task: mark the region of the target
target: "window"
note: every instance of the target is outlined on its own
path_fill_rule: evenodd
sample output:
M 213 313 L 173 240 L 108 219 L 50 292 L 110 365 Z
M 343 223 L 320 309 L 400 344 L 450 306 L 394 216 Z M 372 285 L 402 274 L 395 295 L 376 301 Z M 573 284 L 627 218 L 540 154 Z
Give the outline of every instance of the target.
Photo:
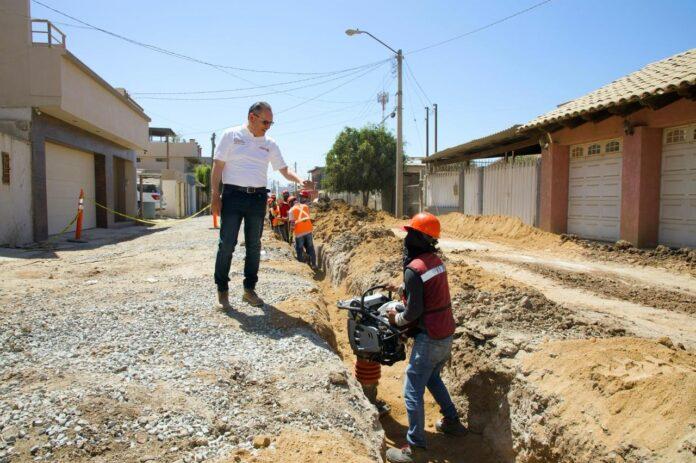
M 583 156 L 583 148 L 578 146 L 575 147 L 571 149 L 571 158 L 582 158 Z
M 2 152 L 2 184 L 10 184 L 10 157 L 9 153 Z
M 136 160 L 137 163 L 141 163 L 142 161 L 140 157 L 137 157 Z
M 670 130 L 667 134 L 666 138 L 666 142 L 667 144 L 683 142 L 685 141 L 685 130 L 683 129 L 673 129 L 675 130 Z
M 156 162 L 165 162 L 168 160 L 165 158 L 155 158 Z
M 606 144 L 605 149 L 605 153 L 619 152 L 620 150 L 620 143 L 617 141 L 611 141 Z
M 600 154 L 601 150 L 601 145 L 597 144 L 593 144 L 588 147 L 588 151 L 587 152 L 588 156 L 598 154 Z

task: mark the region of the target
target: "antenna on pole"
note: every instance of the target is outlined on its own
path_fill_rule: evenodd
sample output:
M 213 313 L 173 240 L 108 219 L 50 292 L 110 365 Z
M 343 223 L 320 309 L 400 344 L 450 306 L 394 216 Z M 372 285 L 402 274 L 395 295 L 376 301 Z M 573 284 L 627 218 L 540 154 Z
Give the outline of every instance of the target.
M 381 122 L 382 127 L 384 126 L 385 116 L 385 112 L 386 106 L 389 100 L 389 93 L 383 91 L 377 94 L 377 101 L 381 104 L 382 108 L 382 124 Z

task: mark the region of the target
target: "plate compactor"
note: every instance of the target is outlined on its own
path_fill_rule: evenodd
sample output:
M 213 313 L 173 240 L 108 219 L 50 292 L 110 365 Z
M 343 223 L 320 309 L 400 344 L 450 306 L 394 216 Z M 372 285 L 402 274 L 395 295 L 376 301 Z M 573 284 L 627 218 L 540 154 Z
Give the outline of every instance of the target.
M 380 416 L 389 413 L 389 406 L 382 401 L 377 400 L 377 387 L 381 374 L 381 365 L 391 365 L 406 358 L 403 338 L 403 332 L 390 324 L 386 313 L 392 307 L 400 311 L 404 309 L 403 305 L 392 300 L 392 294 L 390 290 L 387 295 L 375 291 L 386 290 L 386 285 L 378 285 L 367 290 L 359 297 L 337 302 L 338 309 L 348 310 L 348 335 L 351 348 L 356 356 L 355 375 L 368 399 L 377 407 Z

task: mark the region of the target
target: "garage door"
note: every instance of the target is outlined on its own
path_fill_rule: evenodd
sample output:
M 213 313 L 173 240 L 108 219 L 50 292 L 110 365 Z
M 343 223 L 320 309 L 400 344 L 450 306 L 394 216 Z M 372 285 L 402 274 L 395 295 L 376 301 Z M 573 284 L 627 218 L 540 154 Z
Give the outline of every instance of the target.
M 696 124 L 688 126 L 677 127 L 664 130 L 661 176 L 659 242 L 667 245 L 679 247 L 685 246 L 696 247 Z
M 84 189 L 85 197 L 95 199 L 95 171 L 93 154 L 54 144 L 46 143 L 46 176 L 48 219 L 48 234 L 55 234 L 62 230 L 74 217 L 77 211 L 77 205 L 80 189 Z M 83 224 L 84 229 L 96 227 L 96 215 L 95 206 L 89 201 L 85 201 L 84 207 Z M 69 230 L 75 230 L 73 225 Z
M 568 232 L 584 238 L 611 241 L 619 240 L 620 230 L 622 147 L 622 140 L 616 139 L 571 146 L 569 172 Z

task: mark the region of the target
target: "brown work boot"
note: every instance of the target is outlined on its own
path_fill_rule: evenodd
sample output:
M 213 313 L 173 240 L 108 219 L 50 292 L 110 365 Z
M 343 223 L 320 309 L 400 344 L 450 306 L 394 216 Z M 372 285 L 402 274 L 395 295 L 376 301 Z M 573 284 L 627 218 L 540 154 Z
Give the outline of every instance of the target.
M 461 423 L 459 419 L 452 419 L 444 417 L 436 423 L 435 427 L 437 431 L 443 433 L 455 436 L 461 436 L 465 435 L 469 430 Z
M 244 289 L 244 293 L 242 299 L 245 302 L 255 307 L 264 307 L 264 301 L 256 294 L 254 290 L 250 289 Z
M 229 301 L 229 292 L 227 291 L 218 291 L 217 294 L 218 298 L 218 302 L 222 310 L 230 310 L 232 307 Z

